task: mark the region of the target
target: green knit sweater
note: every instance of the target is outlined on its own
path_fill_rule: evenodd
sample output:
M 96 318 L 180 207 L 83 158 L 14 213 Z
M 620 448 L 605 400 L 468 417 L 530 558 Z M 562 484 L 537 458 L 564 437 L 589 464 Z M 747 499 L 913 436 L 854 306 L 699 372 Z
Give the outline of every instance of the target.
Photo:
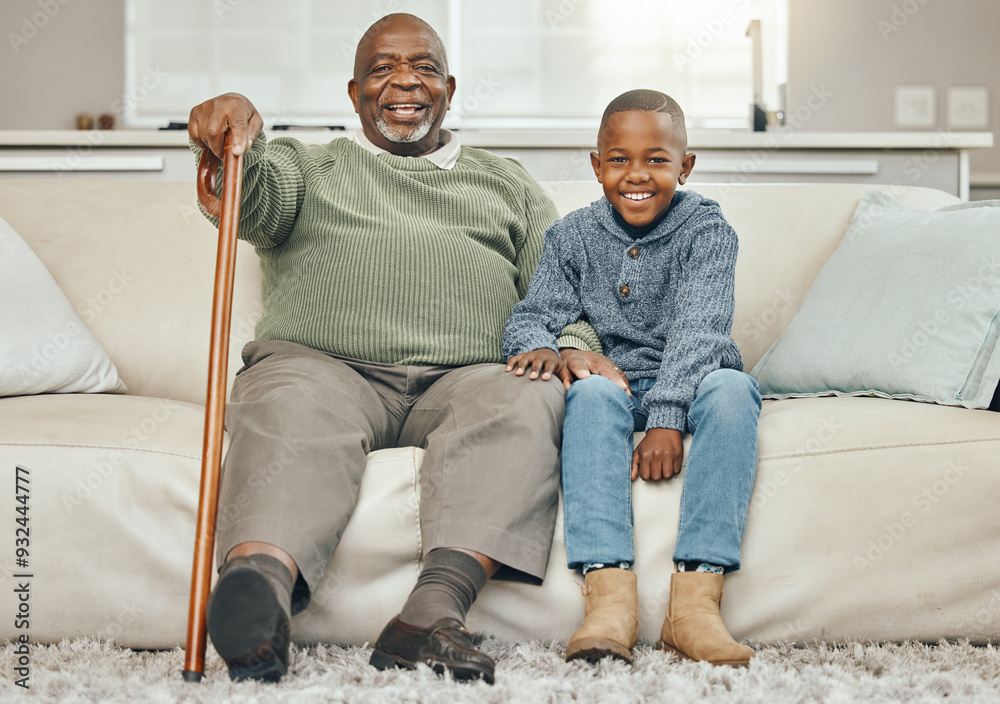
M 514 304 L 523 298 L 542 249 L 543 233 L 557 215 L 552 203 L 519 162 L 465 147 L 453 170 L 442 170 L 426 159 L 371 153 L 344 137 L 325 145 L 306 146 L 288 137 L 267 142 L 262 134 L 245 154 L 239 237 L 255 245 L 263 272 L 263 314 L 256 328 L 256 339 L 290 341 L 340 355 L 379 363 L 464 365 L 481 362 L 501 362 L 502 328 Z M 574 324 L 559 341 L 565 346 L 601 349 L 590 325 Z

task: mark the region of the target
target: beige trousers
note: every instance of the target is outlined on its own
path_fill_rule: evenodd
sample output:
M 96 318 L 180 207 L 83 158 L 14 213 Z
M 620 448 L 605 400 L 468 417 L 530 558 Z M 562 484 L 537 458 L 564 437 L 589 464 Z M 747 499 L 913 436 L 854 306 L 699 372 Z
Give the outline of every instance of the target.
M 546 567 L 554 529 L 559 481 L 559 451 L 564 410 L 564 389 L 558 379 L 532 381 L 506 372 L 502 364 L 480 364 L 462 367 L 380 365 L 340 357 L 290 342 L 258 341 L 247 344 L 226 412 L 226 425 L 231 442 L 223 467 L 217 539 L 219 564 L 235 545 L 249 541 L 271 542 L 291 555 L 301 572 L 292 607 L 298 613 L 309 603 L 309 585 L 318 585 L 354 510 L 368 452 L 382 448 L 413 445 L 426 450 L 421 469 L 420 521 L 425 552 L 441 547 L 463 548 L 482 553 L 505 566 L 506 576 L 540 582 Z

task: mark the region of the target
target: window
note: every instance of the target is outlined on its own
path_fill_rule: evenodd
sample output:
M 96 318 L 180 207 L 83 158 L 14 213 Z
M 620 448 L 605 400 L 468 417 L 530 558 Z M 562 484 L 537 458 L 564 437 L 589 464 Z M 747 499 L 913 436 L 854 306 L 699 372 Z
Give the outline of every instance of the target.
M 426 19 L 442 36 L 459 87 L 446 125 L 474 128 L 591 127 L 609 100 L 629 88 L 654 88 L 671 94 L 684 108 L 692 127 L 747 127 L 752 99 L 752 44 L 746 33 L 752 19 L 762 20 L 764 97 L 769 107 L 778 107 L 777 90 L 786 77 L 787 0 L 629 0 L 505 0 L 501 3 L 466 0 L 380 0 L 343 2 L 327 0 L 126 0 L 127 102 L 124 121 L 131 127 L 156 127 L 171 121 L 185 121 L 192 105 L 230 90 L 246 94 L 260 110 L 266 124 L 359 125 L 346 92 L 358 39 L 375 19 L 390 12 L 407 11 Z

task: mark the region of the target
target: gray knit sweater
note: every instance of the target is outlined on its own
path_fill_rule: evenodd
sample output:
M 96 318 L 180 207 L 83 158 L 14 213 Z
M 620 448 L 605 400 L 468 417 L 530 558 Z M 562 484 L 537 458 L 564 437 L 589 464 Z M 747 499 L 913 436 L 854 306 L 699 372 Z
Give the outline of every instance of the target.
M 504 357 L 539 348 L 557 349 L 555 334 L 569 322 L 582 318 L 588 320 L 598 335 L 606 353 L 631 379 L 657 378 L 642 404 L 649 415 L 647 427 L 686 430 L 686 415 L 699 384 L 708 373 L 720 368 L 743 369 L 740 354 L 730 335 L 734 304 L 734 272 L 737 255 L 737 236 L 723 216 L 717 203 L 691 191 L 678 191 L 665 218 L 641 239 L 632 239 L 614 220 L 612 207 L 605 197 L 556 221 L 546 232 L 542 256 L 524 300 L 515 306 L 504 330 L 503 349 Z

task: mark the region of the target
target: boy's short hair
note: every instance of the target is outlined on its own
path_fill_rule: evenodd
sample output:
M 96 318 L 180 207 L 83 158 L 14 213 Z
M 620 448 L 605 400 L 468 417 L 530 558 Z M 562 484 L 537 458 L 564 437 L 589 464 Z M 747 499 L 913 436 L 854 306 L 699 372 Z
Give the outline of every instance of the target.
M 622 112 L 633 111 L 644 111 L 670 114 L 675 135 L 686 150 L 687 140 L 685 121 L 683 111 L 677 102 L 669 96 L 661 92 L 648 89 L 634 89 L 626 92 L 613 99 L 608 105 L 603 113 L 600 125 L 601 131 L 605 127 L 611 115 Z

